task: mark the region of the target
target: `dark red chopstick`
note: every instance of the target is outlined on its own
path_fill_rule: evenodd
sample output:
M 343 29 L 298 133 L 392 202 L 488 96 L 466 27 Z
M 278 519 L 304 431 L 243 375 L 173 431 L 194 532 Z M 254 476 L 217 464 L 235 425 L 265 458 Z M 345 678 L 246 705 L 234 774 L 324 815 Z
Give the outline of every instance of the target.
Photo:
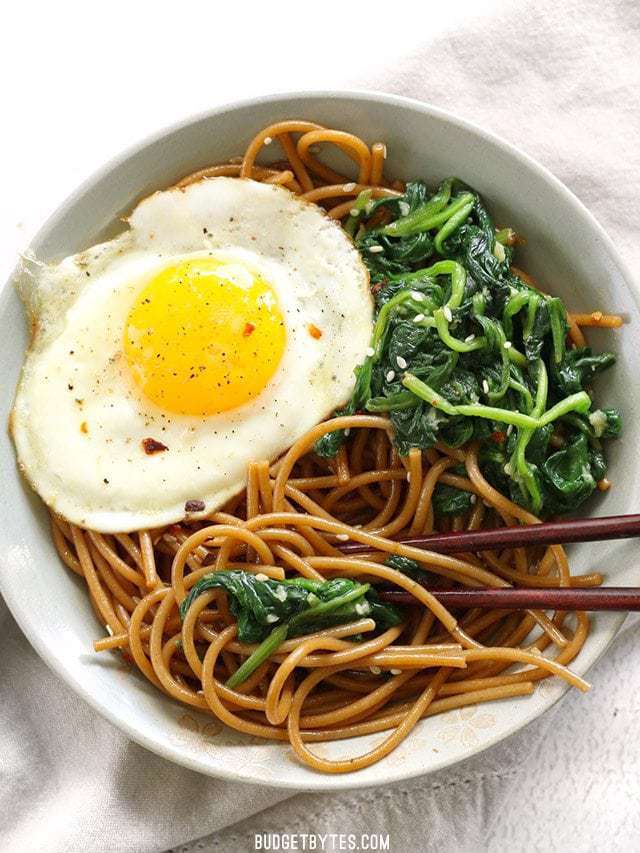
M 523 609 L 601 611 L 640 611 L 640 588 L 629 587 L 571 588 L 520 589 L 516 588 L 445 590 L 429 588 L 425 586 L 446 608 L 480 608 L 518 610 Z M 406 591 L 379 591 L 379 596 L 382 600 L 402 604 L 419 604 L 418 600 Z
M 537 524 L 441 534 L 436 534 L 397 539 L 398 542 L 431 551 L 449 554 L 470 551 L 493 550 L 534 545 L 565 544 L 569 543 L 611 540 L 640 537 L 640 514 L 570 520 Z M 356 542 L 337 543 L 339 550 L 349 555 L 367 553 L 373 550 L 370 546 Z

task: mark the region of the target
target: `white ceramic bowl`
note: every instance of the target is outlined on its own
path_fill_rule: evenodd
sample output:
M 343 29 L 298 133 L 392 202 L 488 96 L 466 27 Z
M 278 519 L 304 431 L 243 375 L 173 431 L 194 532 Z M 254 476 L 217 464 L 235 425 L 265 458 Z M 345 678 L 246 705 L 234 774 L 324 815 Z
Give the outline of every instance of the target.
M 482 193 L 498 223 L 512 225 L 527 236 L 527 246 L 519 251 L 519 263 L 574 309 L 604 308 L 625 314 L 630 322 L 620 332 L 589 335 L 595 344 L 616 350 L 620 360 L 599 388 L 601 402 L 620 405 L 626 415 L 623 438 L 609 448 L 613 489 L 588 507 L 599 514 L 627 513 L 640 505 L 639 463 L 640 419 L 631 417 L 640 400 L 636 371 L 638 363 L 638 292 L 610 240 L 582 204 L 549 172 L 503 141 L 470 124 L 433 107 L 397 97 L 370 93 L 331 92 L 277 95 L 223 107 L 171 127 L 121 155 L 85 183 L 48 221 L 31 245 L 38 257 L 51 262 L 115 234 L 122 226 L 117 218 L 149 192 L 169 185 L 184 174 L 241 153 L 258 128 L 277 120 L 294 116 L 353 131 L 370 141 L 385 140 L 388 147 L 387 173 L 400 178 L 422 177 L 432 182 L 454 173 Z M 453 712 L 421 722 L 411 736 L 385 761 L 354 774 L 324 776 L 297 763 L 288 747 L 241 736 L 168 699 L 141 677 L 127 673 L 114 656 L 92 654 L 92 641 L 102 634 L 81 584 L 61 564 L 51 544 L 45 510 L 18 475 L 12 446 L 4 430 L 0 447 L 0 589 L 19 624 L 39 654 L 80 696 L 137 742 L 171 760 L 210 775 L 294 789 L 326 790 L 386 783 L 422 774 L 455 763 L 499 741 L 542 713 L 566 691 L 558 680 L 546 680 L 533 696 Z M 0 416 L 6 423 L 27 339 L 21 304 L 10 284 L 0 295 Z M 638 582 L 633 543 L 621 542 L 571 548 L 572 570 L 603 569 L 613 585 Z M 597 615 L 591 634 L 573 669 L 583 674 L 608 645 L 623 620 L 623 614 Z M 313 746 L 324 755 L 336 757 L 366 752 L 382 735 Z M 582 701 L 578 693 L 570 701 Z

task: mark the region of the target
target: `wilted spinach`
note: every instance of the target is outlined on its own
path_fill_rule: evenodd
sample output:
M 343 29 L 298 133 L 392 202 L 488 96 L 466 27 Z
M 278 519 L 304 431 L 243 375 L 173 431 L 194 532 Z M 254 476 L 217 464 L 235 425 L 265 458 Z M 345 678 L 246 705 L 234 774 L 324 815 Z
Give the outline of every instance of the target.
M 259 579 L 251 572 L 222 570 L 203 576 L 192 588 L 179 607 L 182 619 L 194 600 L 206 590 L 220 588 L 227 593 L 230 610 L 237 620 L 238 638 L 244 643 L 261 643 L 227 683 L 231 688 L 241 683 L 289 637 L 294 637 L 367 617 L 374 620 L 379 631 L 402 622 L 401 611 L 392 604 L 381 603 L 374 588 L 350 579 L 336 578 L 323 582 L 300 577 L 280 581 Z
M 449 177 L 432 194 L 423 182 L 408 183 L 404 196 L 373 201 L 364 193 L 348 226 L 370 272 L 377 313 L 370 355 L 358 369 L 354 395 L 339 415 L 361 411 L 388 412 L 395 431 L 395 444 L 403 456 L 413 447 L 426 449 L 441 441 L 455 448 L 474 440 L 480 442 L 480 461 L 484 474 L 503 493 L 542 516 L 571 511 L 586 499 L 607 470 L 601 440 L 618 436 L 622 423 L 617 409 L 592 410 L 589 385 L 596 373 L 616 362 L 612 353 L 593 354 L 589 348 L 566 348 L 568 324 L 563 302 L 533 289 L 512 270 L 511 229 L 497 231 L 480 195 L 460 181 Z M 458 514 L 470 508 L 470 494 L 439 485 L 434 494 L 434 509 L 441 514 Z M 332 457 L 347 437 L 339 431 L 325 435 L 315 446 L 320 455 Z M 383 209 L 387 221 L 367 228 L 368 221 Z

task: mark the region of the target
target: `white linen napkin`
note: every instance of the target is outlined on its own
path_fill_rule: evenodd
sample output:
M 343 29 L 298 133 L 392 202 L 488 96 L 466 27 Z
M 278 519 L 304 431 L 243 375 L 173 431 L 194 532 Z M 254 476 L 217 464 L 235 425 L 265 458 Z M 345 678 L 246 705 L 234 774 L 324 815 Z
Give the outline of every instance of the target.
M 569 694 L 555 709 L 504 743 L 456 767 L 398 786 L 332 795 L 298 794 L 223 782 L 177 767 L 133 744 L 84 704 L 39 660 L 0 601 L 0 850 L 23 853 L 129 851 L 252 851 L 256 832 L 389 832 L 391 851 L 438 850 L 546 850 L 637 849 L 639 839 L 640 741 L 634 735 L 640 691 L 640 623 L 632 620 L 591 674 L 595 689 L 585 697 Z M 380 38 L 372 47 L 379 57 L 378 69 L 344 84 L 412 96 L 451 110 L 503 136 L 545 164 L 586 203 L 615 240 L 633 270 L 640 262 L 637 216 L 640 181 L 640 7 L 636 0 L 513 1 L 477 14 L 445 35 L 430 40 L 427 7 L 415 17 L 407 4 L 388 21 L 380 13 Z M 384 66 L 384 38 L 402 38 L 402 27 L 424 27 L 424 44 L 391 67 Z

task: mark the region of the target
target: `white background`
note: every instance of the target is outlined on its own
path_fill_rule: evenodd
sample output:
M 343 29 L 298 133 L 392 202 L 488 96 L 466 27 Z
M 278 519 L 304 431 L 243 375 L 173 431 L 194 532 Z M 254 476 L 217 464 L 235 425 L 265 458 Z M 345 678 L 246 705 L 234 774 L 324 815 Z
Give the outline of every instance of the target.
M 319 3 L 285 2 L 274 3 L 177 0 L 173 2 L 36 2 L 24 0 L 6 4 L 0 53 L 0 76 L 4 114 L 2 197 L 0 204 L 0 280 L 4 280 L 12 269 L 17 251 L 23 248 L 45 219 L 84 178 L 126 147 L 169 124 L 228 101 L 278 91 L 343 87 L 366 79 L 367 71 L 389 65 L 426 38 L 456 27 L 475 10 L 497 5 L 459 0 L 452 4 L 425 4 L 422 12 L 409 12 L 408 6 L 392 23 L 380 16 L 387 4 L 325 1 L 320 12 Z

